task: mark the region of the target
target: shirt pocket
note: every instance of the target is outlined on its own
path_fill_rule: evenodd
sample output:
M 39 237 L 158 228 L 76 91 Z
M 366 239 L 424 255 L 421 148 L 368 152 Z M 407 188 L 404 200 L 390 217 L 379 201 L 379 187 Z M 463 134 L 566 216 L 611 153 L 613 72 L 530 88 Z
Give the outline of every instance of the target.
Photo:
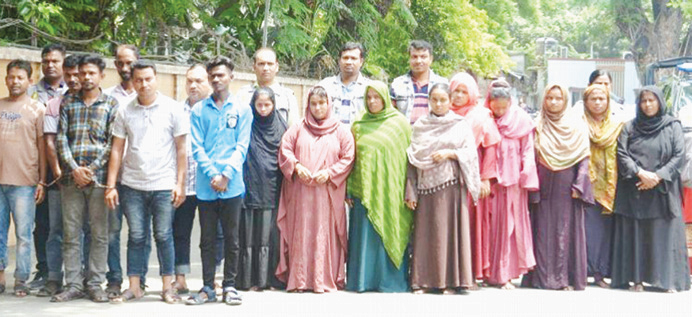
M 108 134 L 107 131 L 108 118 L 106 109 L 102 107 L 97 107 L 93 104 L 87 111 L 87 116 L 89 132 L 90 140 L 94 143 L 106 143 Z

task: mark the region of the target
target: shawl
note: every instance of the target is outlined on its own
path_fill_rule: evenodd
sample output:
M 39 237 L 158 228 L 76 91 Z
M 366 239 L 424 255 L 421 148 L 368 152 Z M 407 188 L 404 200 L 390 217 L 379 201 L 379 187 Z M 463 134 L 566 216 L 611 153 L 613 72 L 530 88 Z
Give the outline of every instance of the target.
M 499 132 L 503 138 L 499 145 L 497 153 L 498 171 L 498 183 L 506 187 L 518 184 L 523 188 L 530 190 L 538 190 L 538 180 L 535 162 L 532 138 L 531 134 L 534 130 L 535 126 L 532 118 L 527 112 L 514 103 L 509 106 L 507 111 L 502 117 L 496 118 L 496 122 Z M 517 151 L 524 151 L 521 140 L 527 136 L 530 136 L 531 141 L 528 147 L 529 150 L 524 152 L 521 157 L 517 157 Z
M 482 107 L 477 105 L 479 94 L 478 87 L 475 80 L 468 73 L 458 73 L 451 79 L 450 86 L 450 90 L 454 91 L 458 86 L 462 85 L 467 88 L 469 97 L 467 104 L 460 107 L 456 107 L 452 104 L 449 108 L 457 114 L 466 118 L 470 125 L 474 136 L 476 147 L 482 146 L 486 148 L 496 144 L 500 142 L 500 136 L 492 116 L 491 112 L 488 108 Z
M 306 108 L 305 109 L 305 116 L 303 122 L 307 130 L 308 130 L 313 134 L 317 136 L 322 135 L 333 133 L 339 126 L 339 120 L 331 113 L 333 112 L 332 105 L 331 97 L 327 95 L 328 108 L 327 117 L 320 121 L 316 120 L 309 109 L 310 105 L 309 106 L 310 99 L 314 92 L 316 88 L 321 88 L 328 92 L 324 87 L 318 86 L 314 86 L 310 91 L 308 95 Z
M 658 132 L 669 124 L 675 121 L 674 118 L 666 114 L 666 107 L 665 98 L 663 98 L 663 93 L 660 88 L 653 86 L 645 86 L 640 91 L 636 100 L 637 112 L 634 121 L 634 128 L 637 133 L 636 135 L 650 135 Z M 641 109 L 640 103 L 643 92 L 650 92 L 655 95 L 659 102 L 659 110 L 657 114 L 652 117 L 646 116 Z
M 543 106 L 537 122 L 536 133 L 536 149 L 538 157 L 542 164 L 552 171 L 558 171 L 566 169 L 573 166 L 590 155 L 589 142 L 587 133 L 588 129 L 583 119 L 576 116 L 574 112 L 568 110 L 568 96 L 567 91 L 563 86 L 555 85 L 548 85 L 544 93 L 543 102 Z M 550 113 L 545 110 L 548 93 L 555 88 L 560 89 L 564 98 L 564 102 L 562 110 L 558 113 Z
M 413 126 L 411 144 L 407 150 L 409 161 L 417 169 L 418 183 L 417 190 L 424 194 L 432 193 L 451 185 L 456 184 L 459 180 L 455 178 L 453 164 L 458 164 L 461 169 L 462 179 L 474 202 L 477 202 L 480 191 L 480 175 L 477 150 L 471 129 L 465 119 L 450 110 L 445 116 L 436 116 L 432 112 L 418 120 Z M 456 161 L 446 160 L 436 163 L 432 160 L 432 155 L 439 150 L 453 151 L 456 156 Z
M 404 201 L 407 167 L 408 163 L 406 149 L 410 143 L 411 135 L 411 126 L 406 117 L 393 107 L 391 101 L 387 85 L 379 81 L 371 81 L 365 90 L 367 96 L 368 89 L 372 89 L 378 93 L 384 102 L 384 109 L 377 113 L 369 113 L 366 97 L 366 109 L 361 118 L 352 124 L 352 131 L 355 137 L 356 149 L 356 158 L 354 167 L 349 177 L 347 187 L 349 195 L 359 198 L 367 211 L 367 216 L 376 231 L 380 236 L 387 254 L 396 267 L 400 267 L 406 252 L 413 221 L 413 212 L 406 207 Z
M 282 179 L 282 175 L 278 165 L 278 153 L 281 140 L 283 135 L 287 129 L 287 125 L 282 117 L 278 115 L 275 107 L 268 116 L 263 117 L 257 112 L 254 97 L 251 102 L 251 106 L 254 118 L 251 129 L 251 137 L 246 162 L 245 160 L 243 174 L 246 187 L 246 196 L 244 200 L 244 204 L 247 208 L 256 209 L 272 209 L 276 208 L 278 200 L 279 189 Z
M 602 85 L 591 85 L 583 92 L 584 108 L 584 118 L 589 127 L 590 149 L 590 167 L 589 174 L 592 185 L 595 200 L 602 205 L 604 214 L 611 214 L 613 211 L 617 180 L 617 139 L 624 124 L 611 117 L 609 90 Z M 596 121 L 591 114 L 586 104 L 588 97 L 595 90 L 600 90 L 606 93 L 606 97 L 607 107 L 605 111 L 605 118 L 600 122 Z

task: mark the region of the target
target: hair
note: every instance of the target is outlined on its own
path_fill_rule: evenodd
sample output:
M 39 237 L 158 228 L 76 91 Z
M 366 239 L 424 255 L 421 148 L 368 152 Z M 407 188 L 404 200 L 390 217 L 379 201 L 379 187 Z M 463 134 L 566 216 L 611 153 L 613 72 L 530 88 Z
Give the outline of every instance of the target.
M 100 72 L 103 72 L 106 66 L 104 61 L 99 54 L 85 54 L 80 60 L 78 64 L 80 67 L 87 64 L 91 64 L 95 65 L 99 68 Z
M 612 83 L 612 78 L 611 74 L 607 70 L 601 69 L 597 69 L 590 74 L 589 79 L 589 85 L 592 85 L 598 77 L 600 77 L 606 75 Z
M 429 42 L 422 40 L 413 40 L 409 43 L 408 50 L 409 54 L 410 54 L 412 50 L 419 50 L 424 49 L 428 51 L 431 56 L 433 55 L 433 47 Z
M 10 62 L 7 66 L 6 71 L 9 75 L 10 70 L 13 68 L 18 68 L 22 70 L 25 70 L 27 74 L 27 78 L 30 78 L 32 75 L 32 68 L 30 62 L 27 61 L 23 59 L 17 59 L 10 61 Z
M 254 110 L 255 108 L 256 99 L 260 96 L 268 96 L 274 106 L 276 105 L 275 96 L 275 94 L 271 88 L 267 87 L 260 87 L 255 90 L 253 94 L 250 103 L 250 105 Z
M 127 49 L 133 51 L 134 55 L 135 55 L 136 59 L 140 59 L 140 53 L 138 47 L 132 44 L 119 44 L 115 49 L 115 56 L 120 50 Z
M 262 47 L 258 49 L 257 49 L 253 55 L 253 64 L 255 63 L 257 58 L 258 54 L 264 51 L 267 51 L 273 53 L 275 58 L 275 62 L 278 62 L 278 58 L 276 52 L 273 48 L 269 47 Z
M 64 58 L 66 54 L 66 50 L 65 46 L 59 43 L 52 43 L 47 45 L 42 49 L 41 56 L 42 57 L 53 51 L 58 51 Z
M 211 72 L 212 69 L 219 66 L 226 66 L 229 70 L 231 72 L 233 71 L 235 66 L 231 60 L 227 57 L 223 56 L 218 56 L 207 62 L 206 67 L 207 72 Z
M 433 91 L 438 89 L 442 90 L 446 93 L 451 97 L 451 92 L 450 87 L 448 84 L 444 83 L 436 83 L 430 88 L 429 93 L 430 94 L 432 94 Z
M 148 68 L 151 68 L 154 72 L 155 76 L 157 72 L 156 67 L 156 66 L 153 61 L 144 59 L 139 59 L 141 60 L 138 60 L 132 65 L 131 70 L 131 75 L 134 76 L 135 69 L 136 70 L 140 70 Z
M 77 54 L 72 54 L 68 56 L 64 60 L 63 64 L 63 68 L 71 68 L 78 67 L 81 59 L 83 58 L 83 55 Z
M 503 99 L 511 99 L 511 96 L 510 89 L 506 87 L 491 87 L 488 96 L 490 100 Z
M 308 102 L 309 103 L 311 97 L 316 96 L 326 98 L 329 96 L 325 88 L 321 86 L 315 86 L 310 90 Z
M 360 58 L 363 59 L 365 58 L 365 51 L 364 47 L 361 43 L 357 42 L 346 42 L 340 49 L 339 54 L 339 58 L 341 58 L 342 54 L 346 51 L 357 49 L 360 51 Z

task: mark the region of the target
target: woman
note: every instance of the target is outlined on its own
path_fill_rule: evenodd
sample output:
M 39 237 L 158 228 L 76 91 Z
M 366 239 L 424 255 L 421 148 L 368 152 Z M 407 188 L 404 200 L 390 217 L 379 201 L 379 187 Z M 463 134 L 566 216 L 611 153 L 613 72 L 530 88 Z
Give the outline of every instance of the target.
M 543 289 L 584 290 L 587 280 L 587 265 L 584 220 L 584 205 L 593 204 L 593 195 L 588 175 L 590 150 L 589 149 L 588 129 L 581 118 L 568 110 L 568 92 L 564 87 L 557 85 L 549 85 L 545 91 L 542 108 L 537 122 L 535 147 L 538 158 L 538 172 L 540 187 L 540 198 L 535 211 L 531 213 L 536 265 L 536 269 L 524 277 L 523 285 Z
M 317 86 L 312 89 L 308 96 L 308 104 L 303 121 L 290 127 L 282 139 L 278 160 L 279 166 L 284 176 L 281 192 L 277 222 L 280 233 L 280 260 L 276 274 L 280 281 L 287 283 L 287 290 L 300 292 L 308 290 L 318 293 L 343 289 L 345 282 L 345 266 L 347 245 L 345 204 L 346 181 L 354 160 L 354 139 L 348 128 L 340 123 L 332 114 L 331 100 L 323 87 Z
M 356 147 L 356 159 L 354 168 L 348 180 L 348 192 L 353 201 L 350 218 L 347 286 L 347 290 L 359 292 L 370 291 L 393 292 L 408 292 L 408 258 L 407 247 L 412 227 L 413 214 L 404 203 L 407 163 L 406 148 L 410 145 L 411 127 L 407 118 L 392 106 L 387 85 L 379 81 L 373 81 L 366 87 L 365 102 L 367 111 L 352 126 Z
M 469 210 L 471 225 L 472 260 L 474 278 L 482 280 L 487 278 L 490 265 L 489 258 L 489 241 L 488 237 L 490 217 L 488 213 L 491 208 L 489 196 L 491 192 L 491 182 L 495 181 L 497 175 L 496 152 L 496 146 L 500 141 L 500 136 L 489 109 L 477 104 L 479 93 L 476 81 L 468 73 L 458 73 L 451 80 L 450 84 L 452 105 L 450 109 L 467 120 L 472 130 L 478 155 L 481 181 L 479 201 L 477 205 L 469 203 Z M 478 288 L 474 284 L 473 289 Z
M 415 211 L 414 235 L 412 244 L 413 252 L 411 274 L 411 287 L 417 295 L 427 291 L 441 291 L 447 295 L 463 288 L 470 288 L 474 283 L 471 264 L 470 226 L 467 194 L 470 194 L 474 203 L 478 200 L 480 189 L 480 179 L 475 141 L 470 127 L 464 118 L 450 111 L 451 93 L 447 84 L 436 84 L 431 89 L 429 95 L 429 104 L 431 111 L 427 116 L 421 118 L 414 124 L 411 144 L 407 151 L 410 164 L 406 190 L 406 204 Z
M 661 90 L 654 86 L 646 86 L 640 90 L 637 100 L 637 116 L 622 129 L 618 139 L 617 155 L 619 166 L 619 176 L 615 201 L 615 232 L 613 240 L 612 286 L 624 289 L 634 283 L 630 289 L 639 292 L 644 290 L 644 281 L 657 289 L 670 292 L 686 290 L 690 290 L 690 276 L 685 245 L 685 235 L 682 217 L 680 172 L 685 154 L 682 128 L 680 122 L 665 113 L 665 104 Z
M 589 175 L 593 188 L 593 193 L 595 204 L 587 207 L 585 215 L 585 227 L 586 231 L 588 275 L 594 277 L 595 284 L 603 288 L 609 288 L 608 284 L 604 281 L 604 277 L 610 277 L 610 263 L 612 238 L 612 219 L 617 179 L 617 139 L 623 126 L 611 113 L 609 91 L 606 86 L 597 84 L 587 87 L 583 94 L 584 106 L 584 119 L 589 127 L 590 149 Z
M 535 261 L 528 204 L 529 191 L 538 191 L 539 185 L 534 152 L 534 142 L 533 138 L 534 124 L 530 116 L 518 106 L 512 103 L 509 84 L 503 80 L 498 80 L 491 83 L 485 105 L 492 111 L 501 137 L 497 152 L 498 171 L 497 180 L 492 189 L 489 234 L 489 266 L 486 277 L 489 284 L 498 286 L 502 289 L 510 290 L 516 288 L 510 281 L 530 271 L 536 265 Z
M 258 88 L 254 93 L 250 103 L 254 117 L 250 142 L 247 157 L 243 167 L 243 173 L 246 189 L 246 194 L 240 222 L 240 256 L 239 269 L 236 283 L 239 288 L 258 290 L 265 289 L 271 286 L 278 286 L 276 282 L 272 283 L 278 260 L 278 234 L 276 226 L 276 218 L 280 185 L 282 180 L 282 175 L 277 162 L 279 148 L 281 139 L 287 128 L 286 121 L 275 111 L 275 94 L 270 88 Z

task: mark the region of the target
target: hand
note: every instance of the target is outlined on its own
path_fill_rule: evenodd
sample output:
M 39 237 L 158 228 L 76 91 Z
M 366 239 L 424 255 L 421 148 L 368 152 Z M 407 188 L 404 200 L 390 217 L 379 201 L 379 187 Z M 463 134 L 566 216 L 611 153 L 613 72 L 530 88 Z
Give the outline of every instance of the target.
M 345 201 L 345 202 L 348 206 L 349 208 L 353 208 L 354 204 L 354 200 L 349 198 L 348 197 Z
M 478 198 L 482 199 L 485 198 L 489 196 L 491 192 L 490 181 L 488 180 L 482 180 L 480 191 L 480 197 Z
M 638 190 L 649 190 L 657 186 L 661 179 L 658 175 L 652 172 L 646 171 L 641 169 L 637 174 L 640 179 L 640 181 L 636 183 Z
M 119 197 L 117 189 L 113 188 L 107 188 L 105 194 L 104 198 L 106 204 L 110 210 L 114 210 L 119 204 Z
M 327 182 L 330 178 L 330 176 L 327 170 L 320 170 L 320 171 L 313 175 L 313 180 L 314 180 L 319 184 L 323 184 Z
M 415 210 L 417 207 L 417 201 L 415 201 L 405 200 L 405 203 L 408 208 L 412 210 Z
M 444 160 L 448 159 L 452 159 L 454 154 L 453 152 L 446 150 L 439 150 L 434 153 L 431 156 L 434 162 L 437 163 Z
M 300 164 L 297 164 L 295 168 L 295 172 L 299 178 L 299 179 L 305 183 L 311 182 L 309 181 L 313 179 L 313 177 L 311 173 L 307 168 Z
M 220 174 L 211 179 L 211 187 L 217 192 L 225 192 L 227 189 L 227 187 L 229 179 L 227 178 L 223 175 Z
M 184 202 L 186 198 L 185 193 L 185 189 L 181 186 L 175 186 L 177 187 L 172 190 L 172 201 L 174 208 L 178 208 Z
M 580 192 L 573 188 L 571 191 L 571 197 L 574 199 L 579 199 L 580 197 Z
M 72 175 L 78 187 L 84 187 L 92 183 L 93 181 L 93 172 L 89 169 L 85 167 L 77 167 L 76 169 L 72 171 Z
M 45 189 L 43 184 L 39 184 L 36 186 L 35 195 L 35 202 L 37 205 L 41 203 L 44 200 L 45 196 Z

